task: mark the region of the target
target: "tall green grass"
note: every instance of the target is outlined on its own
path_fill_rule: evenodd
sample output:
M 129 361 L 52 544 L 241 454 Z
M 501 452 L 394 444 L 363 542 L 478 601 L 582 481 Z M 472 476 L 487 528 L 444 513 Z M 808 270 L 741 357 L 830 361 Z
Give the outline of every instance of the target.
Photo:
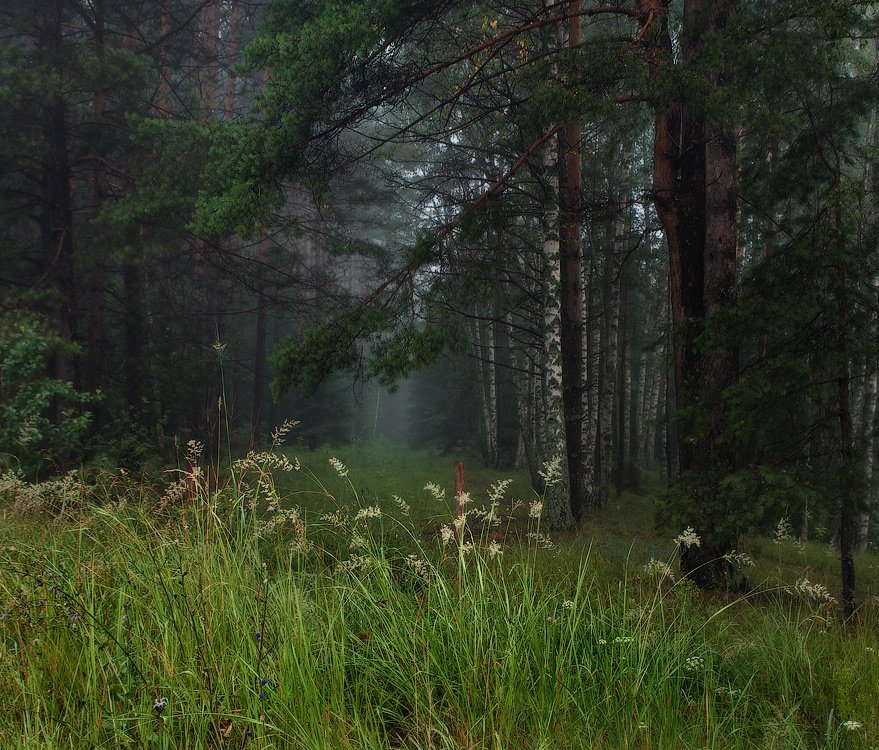
M 399 502 L 381 501 L 358 486 L 349 468 L 337 463 L 331 488 L 324 477 L 310 474 L 311 491 L 323 495 L 323 511 L 295 511 L 276 477 L 309 475 L 300 460 L 266 452 L 236 463 L 223 483 L 189 468 L 160 497 L 120 481 L 76 487 L 59 521 L 23 515 L 36 501 L 5 512 L 0 580 L 0 748 L 493 748 L 868 748 L 879 744 L 879 667 L 876 629 L 866 622 L 855 634 L 840 629 L 828 604 L 811 603 L 795 590 L 763 591 L 738 600 L 709 598 L 634 558 L 608 575 L 608 562 L 587 548 L 575 555 L 550 550 L 540 529 L 539 498 L 517 510 L 497 496 L 497 485 L 465 531 L 463 543 L 426 533 Z M 520 524 L 522 534 L 502 533 L 511 524 Z M 7 495 L 29 491 L 7 483 Z

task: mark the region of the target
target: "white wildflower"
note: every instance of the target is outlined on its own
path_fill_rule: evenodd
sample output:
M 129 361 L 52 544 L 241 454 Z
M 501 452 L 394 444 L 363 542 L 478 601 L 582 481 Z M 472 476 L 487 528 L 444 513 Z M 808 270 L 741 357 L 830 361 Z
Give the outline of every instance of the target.
M 704 658 L 697 655 L 686 657 L 684 664 L 685 671 L 692 672 L 701 670 L 704 665 Z
M 475 550 L 475 545 L 471 542 L 467 542 L 461 545 L 461 552 L 465 555 L 472 554 Z
M 530 503 L 529 510 L 529 517 L 535 519 L 540 518 L 543 510 L 543 501 L 536 500 Z
M 466 524 L 467 518 L 467 513 L 462 513 L 461 515 L 454 518 L 453 523 L 454 527 L 456 531 L 461 532 L 464 528 Z
M 692 527 L 688 526 L 683 532 L 676 537 L 673 541 L 679 548 L 688 549 L 692 546 L 701 547 L 701 540 Z
M 301 467 L 300 461 L 299 461 L 298 457 L 294 456 L 294 460 L 293 464 L 294 468 L 296 471 L 300 471 Z
M 841 727 L 848 731 L 855 731 L 859 730 L 863 727 L 862 723 L 854 720 L 848 720 L 841 723 Z
M 411 510 L 410 506 L 404 499 L 397 495 L 392 495 L 392 499 L 395 504 L 399 509 L 403 516 L 408 516 Z
M 348 469 L 342 461 L 335 457 L 331 457 L 329 460 L 330 465 L 334 468 L 339 477 L 343 478 L 348 476 Z
M 503 551 L 500 544 L 496 541 L 492 541 L 488 546 L 487 550 L 490 558 L 493 559 L 503 554 Z
M 461 492 L 456 495 L 456 501 L 458 506 L 464 507 L 472 502 L 472 498 L 468 492 Z
M 562 608 L 568 610 L 573 610 L 574 606 L 574 602 L 571 600 L 566 600 L 562 602 Z
M 626 644 L 634 642 L 634 637 L 628 636 L 618 636 L 613 639 L 613 643 L 620 644 Z

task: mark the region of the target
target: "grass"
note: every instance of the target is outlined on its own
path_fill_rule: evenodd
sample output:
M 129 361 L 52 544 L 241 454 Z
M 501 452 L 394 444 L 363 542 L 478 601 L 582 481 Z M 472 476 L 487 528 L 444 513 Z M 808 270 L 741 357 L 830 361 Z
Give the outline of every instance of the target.
M 819 579 L 824 550 L 752 541 L 765 581 L 758 591 L 738 599 L 703 595 L 646 560 L 671 560 L 675 547 L 653 531 L 650 498 L 622 496 L 621 511 L 591 518 L 585 533 L 557 538 L 552 549 L 526 534 L 542 533 L 524 477 L 516 476 L 495 508 L 500 526 L 473 524 L 472 547 L 442 542 L 441 524 L 450 524 L 450 508 L 424 489 L 427 480 L 443 483 L 449 498 L 454 477 L 446 457 L 359 446 L 344 453 L 345 467 L 331 467 L 326 453 L 265 454 L 236 464 L 221 482 L 192 471 L 180 473 L 163 493 L 115 474 L 35 488 L 7 476 L 0 484 L 5 505 L 0 580 L 0 748 L 488 748 L 870 748 L 879 745 L 879 637 L 870 611 L 855 633 L 840 628 L 833 607 L 793 588 L 796 578 Z M 479 506 L 501 475 L 480 470 L 468 459 L 468 484 Z

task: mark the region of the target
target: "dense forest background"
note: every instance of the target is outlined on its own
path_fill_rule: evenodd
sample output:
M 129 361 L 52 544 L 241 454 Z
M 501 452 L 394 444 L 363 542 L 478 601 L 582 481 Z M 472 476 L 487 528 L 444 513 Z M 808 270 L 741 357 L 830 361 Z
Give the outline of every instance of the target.
M 683 566 L 703 586 L 731 580 L 730 554 L 741 535 L 793 518 L 798 534 L 839 544 L 846 605 L 854 603 L 853 550 L 873 540 L 877 373 L 877 15 L 872 2 L 637 1 L 611 5 L 578 0 L 506 3 L 441 0 L 130 0 L 2 0 L 0 21 L 0 461 L 33 476 L 86 464 L 137 468 L 166 461 L 192 436 L 215 446 L 229 432 L 239 452 L 264 443 L 273 425 L 293 416 L 309 445 L 378 437 L 459 454 L 477 452 L 492 467 L 527 466 L 555 528 L 571 528 L 649 470 L 671 480 L 661 516 L 673 528 L 695 527 L 704 544 L 684 555 Z M 558 462 L 566 481 L 544 488 L 545 463 Z

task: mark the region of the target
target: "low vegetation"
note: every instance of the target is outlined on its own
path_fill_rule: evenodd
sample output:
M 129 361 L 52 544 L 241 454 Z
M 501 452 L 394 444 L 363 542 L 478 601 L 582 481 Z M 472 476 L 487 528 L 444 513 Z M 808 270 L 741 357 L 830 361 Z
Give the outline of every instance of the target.
M 835 571 L 820 545 L 803 545 L 780 531 L 776 539 L 752 540 L 733 562 L 746 567 L 751 589 L 744 595 L 705 595 L 676 575 L 675 546 L 699 543 L 691 532 L 656 535 L 649 497 L 622 497 L 623 509 L 589 520 L 591 532 L 550 539 L 541 528 L 542 499 L 526 489 L 527 483 L 472 470 L 465 520 L 455 525 L 448 459 L 431 454 L 352 449 L 353 460 L 277 449 L 238 460 L 219 476 L 201 471 L 200 446 L 192 443 L 183 467 L 151 485 L 117 472 L 75 475 L 36 486 L 7 473 L 0 481 L 3 509 L 0 585 L 0 746 L 7 748 L 676 748 L 871 748 L 879 743 L 879 650 L 874 598 L 866 593 L 857 628 L 840 626 L 835 592 L 823 586 Z M 876 591 L 875 556 L 861 559 L 864 591 Z

